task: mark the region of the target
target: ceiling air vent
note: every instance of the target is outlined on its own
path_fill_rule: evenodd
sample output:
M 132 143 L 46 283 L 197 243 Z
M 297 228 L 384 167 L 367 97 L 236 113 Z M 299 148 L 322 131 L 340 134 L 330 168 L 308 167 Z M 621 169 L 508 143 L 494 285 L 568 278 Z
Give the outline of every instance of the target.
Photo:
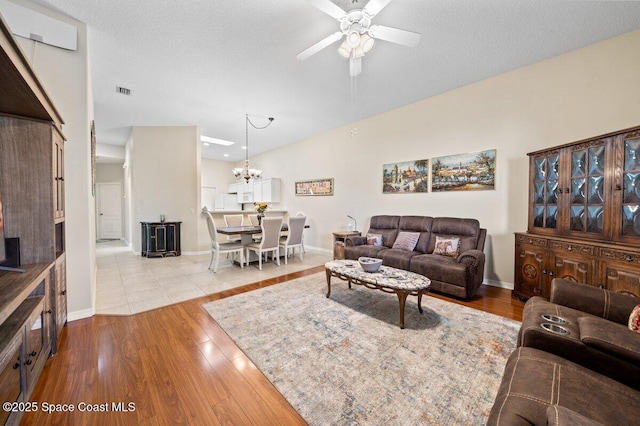
M 116 92 L 124 95 L 129 96 L 131 95 L 131 90 L 127 88 L 119 86 L 116 86 Z

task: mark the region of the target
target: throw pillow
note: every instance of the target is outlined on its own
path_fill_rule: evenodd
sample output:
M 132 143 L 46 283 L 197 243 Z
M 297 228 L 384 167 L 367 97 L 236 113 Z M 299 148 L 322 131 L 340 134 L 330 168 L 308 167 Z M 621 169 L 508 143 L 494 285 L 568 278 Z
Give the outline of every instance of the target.
M 366 237 L 367 239 L 367 245 L 369 245 L 382 246 L 382 235 L 380 234 L 374 234 L 368 233 Z
M 628 326 L 630 330 L 640 333 L 640 304 L 638 304 L 632 311 L 629 320 Z
M 392 247 L 394 249 L 398 249 L 410 251 L 413 251 L 418 241 L 420 236 L 420 232 L 400 232 Z
M 444 237 L 436 236 L 436 240 L 434 252 L 432 253 L 446 256 L 457 257 L 459 249 L 459 238 L 455 237 Z

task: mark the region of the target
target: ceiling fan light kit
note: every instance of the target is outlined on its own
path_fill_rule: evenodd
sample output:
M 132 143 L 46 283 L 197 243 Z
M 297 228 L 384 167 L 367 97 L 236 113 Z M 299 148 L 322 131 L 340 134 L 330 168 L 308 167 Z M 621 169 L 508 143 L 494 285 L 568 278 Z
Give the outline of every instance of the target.
M 361 71 L 361 58 L 371 51 L 375 43 L 375 39 L 383 40 L 411 47 L 416 45 L 420 39 L 420 34 L 395 28 L 378 25 L 372 25 L 372 19 L 392 0 L 371 0 L 361 9 L 356 9 L 346 12 L 329 0 L 305 0 L 320 10 L 338 20 L 340 27 L 340 31 L 334 33 L 296 55 L 298 60 L 304 60 L 345 37 L 338 49 L 338 53 L 350 61 L 349 67 L 351 76 L 357 76 Z

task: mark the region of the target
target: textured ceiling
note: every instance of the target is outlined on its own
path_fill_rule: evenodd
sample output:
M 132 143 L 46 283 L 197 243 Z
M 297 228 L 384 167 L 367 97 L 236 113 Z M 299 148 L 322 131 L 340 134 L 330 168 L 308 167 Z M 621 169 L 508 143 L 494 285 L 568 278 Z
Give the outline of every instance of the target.
M 371 116 L 633 30 L 640 28 L 640 1 L 489 0 L 394 0 L 374 18 L 374 23 L 422 33 L 420 44 L 411 48 L 380 41 L 363 60 L 362 74 L 353 81 L 348 72 L 348 61 L 337 54 L 337 43 L 304 61 L 296 61 L 296 54 L 338 29 L 338 22 L 303 0 L 35 0 L 39 4 L 88 24 L 97 139 L 99 143 L 123 145 L 132 126 L 199 125 L 203 135 L 238 142 L 230 147 L 203 148 L 203 157 L 233 161 L 244 158 L 244 113 L 250 114 L 257 125 L 265 124 L 268 116 L 276 117 L 271 128 L 250 132 L 249 147 L 252 155 L 295 142 L 354 121 Z M 333 0 L 342 9 L 362 8 L 367 0 L 352 5 L 352 0 Z M 116 93 L 116 85 L 132 89 L 130 98 Z

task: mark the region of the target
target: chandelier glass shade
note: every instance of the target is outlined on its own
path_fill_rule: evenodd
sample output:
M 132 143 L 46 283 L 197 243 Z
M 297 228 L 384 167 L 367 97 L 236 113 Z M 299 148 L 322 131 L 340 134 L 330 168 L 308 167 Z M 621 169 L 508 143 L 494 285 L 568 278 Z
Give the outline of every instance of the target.
M 245 114 L 245 160 L 243 168 L 233 168 L 232 171 L 237 180 L 243 178 L 248 183 L 252 179 L 256 179 L 260 178 L 262 174 L 262 170 L 251 168 L 248 160 L 249 156 L 249 149 L 248 138 L 249 124 L 256 129 L 260 130 L 265 128 L 269 126 L 275 119 L 269 116 L 269 123 L 262 127 L 257 127 L 252 123 L 247 114 Z
M 244 167 L 242 168 L 236 168 L 232 169 L 233 174 L 237 179 L 244 178 L 248 183 L 250 179 L 257 179 L 262 175 L 262 170 L 254 169 L 250 168 L 248 160 L 245 160 Z

